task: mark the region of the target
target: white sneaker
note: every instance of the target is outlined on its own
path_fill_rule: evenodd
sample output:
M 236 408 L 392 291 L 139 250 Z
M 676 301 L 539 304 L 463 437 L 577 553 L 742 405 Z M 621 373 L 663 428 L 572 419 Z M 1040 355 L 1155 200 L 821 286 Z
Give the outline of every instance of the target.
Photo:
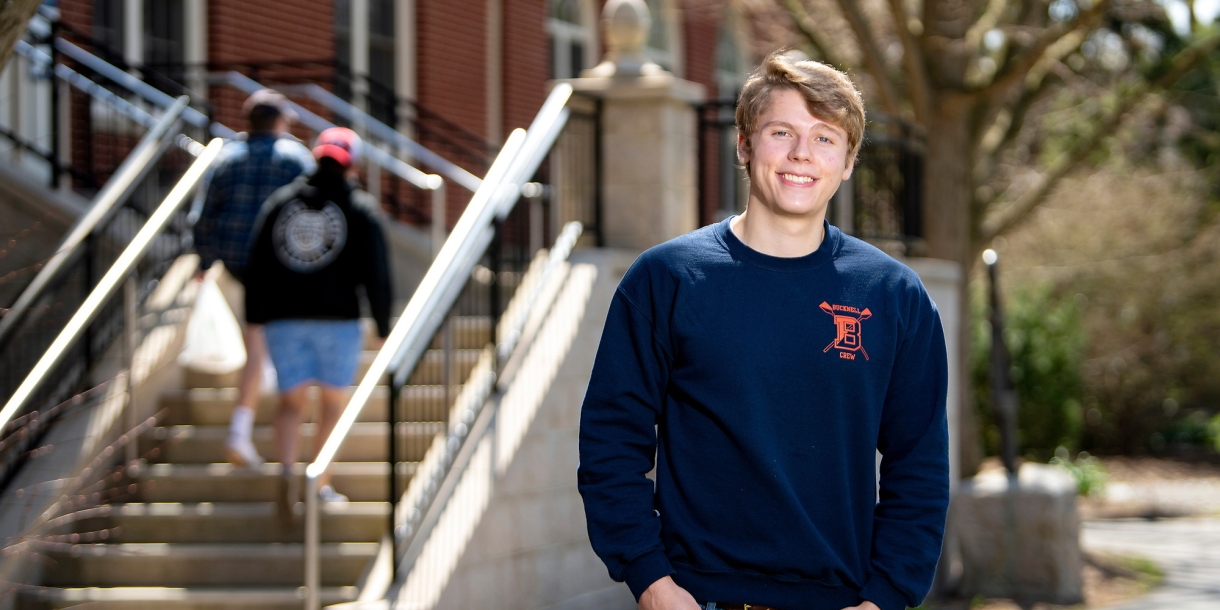
M 324 503 L 346 503 L 349 501 L 348 497 L 335 491 L 331 485 L 325 485 L 320 488 L 318 492 L 319 499 Z
M 264 459 L 259 455 L 252 442 L 249 436 L 239 435 L 230 435 L 226 447 L 227 456 L 230 462 L 238 467 L 256 469 L 264 464 Z

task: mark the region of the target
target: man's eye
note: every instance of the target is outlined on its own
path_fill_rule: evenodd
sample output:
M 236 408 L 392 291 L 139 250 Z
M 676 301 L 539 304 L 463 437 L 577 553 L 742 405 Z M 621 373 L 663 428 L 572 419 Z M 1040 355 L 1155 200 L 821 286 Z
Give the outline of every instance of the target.
M 778 130 L 773 133 L 773 135 L 782 137 L 790 135 L 789 134 L 789 132 L 782 130 Z
M 829 138 L 825 136 L 820 136 L 816 139 L 821 142 L 829 143 L 833 144 L 833 141 Z

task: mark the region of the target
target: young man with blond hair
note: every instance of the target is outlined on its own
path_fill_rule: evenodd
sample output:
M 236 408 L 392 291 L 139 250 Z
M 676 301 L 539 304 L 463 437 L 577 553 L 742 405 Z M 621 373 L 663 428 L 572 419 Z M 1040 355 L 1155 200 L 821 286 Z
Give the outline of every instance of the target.
M 919 604 L 929 589 L 939 555 L 949 494 L 946 415 L 947 361 L 939 314 L 915 273 L 870 245 L 844 234 L 826 221 L 827 204 L 843 179 L 850 177 L 864 132 L 864 109 L 859 93 L 847 77 L 829 66 L 777 51 L 768 56 L 744 85 L 737 110 L 738 154 L 750 177 L 749 199 L 744 213 L 647 250 L 624 276 L 612 302 L 581 415 L 579 480 L 592 544 L 614 579 L 626 582 L 643 609 L 897 610 Z M 878 479 L 875 455 L 882 454 Z

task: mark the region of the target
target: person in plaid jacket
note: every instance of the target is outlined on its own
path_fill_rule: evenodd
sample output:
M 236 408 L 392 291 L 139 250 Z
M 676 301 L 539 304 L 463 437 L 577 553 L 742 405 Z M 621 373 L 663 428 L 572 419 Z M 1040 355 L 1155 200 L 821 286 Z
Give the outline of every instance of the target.
M 247 268 L 251 232 L 263 202 L 277 189 L 292 182 L 300 174 L 313 172 L 317 164 L 308 148 L 287 132 L 295 115 L 285 97 L 269 88 L 255 92 L 246 101 L 242 109 L 249 120 L 250 132 L 226 144 L 210 175 L 203 204 L 194 228 L 194 243 L 200 258 L 200 272 L 207 270 L 216 260 L 224 264 L 224 270 L 219 283 L 236 315 L 242 320 L 247 359 L 240 378 L 238 399 L 231 416 L 231 428 L 226 452 L 231 462 L 240 467 L 256 467 L 264 463 L 250 439 L 261 381 L 261 372 L 267 351 L 262 325 L 245 323 L 243 278 Z

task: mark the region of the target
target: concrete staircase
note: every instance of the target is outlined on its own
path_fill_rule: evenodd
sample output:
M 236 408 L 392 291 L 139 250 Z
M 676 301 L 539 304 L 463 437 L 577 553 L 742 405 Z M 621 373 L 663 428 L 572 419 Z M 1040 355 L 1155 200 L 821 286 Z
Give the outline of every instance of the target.
M 84 604 L 98 609 L 157 608 L 200 610 L 288 609 L 302 607 L 303 549 L 302 504 L 291 517 L 282 514 L 275 501 L 280 491 L 280 464 L 269 462 L 257 470 L 237 469 L 225 462 L 224 451 L 230 410 L 236 399 L 236 374 L 214 376 L 185 372 L 185 387 L 160 398 L 168 415 L 138 441 L 146 462 L 110 487 L 125 492 L 49 535 L 64 541 L 47 554 L 41 587 L 20 594 L 19 609 L 66 608 Z M 334 465 L 334 487 L 350 498 L 349 504 L 323 504 L 321 527 L 322 604 L 356 600 L 362 578 L 372 564 L 388 526 L 388 388 L 382 386 L 366 407 Z M 447 392 L 436 383 L 445 359 L 440 349 L 428 351 L 402 393 L 408 420 L 400 425 L 400 442 L 406 441 L 410 460 L 420 460 L 434 436 L 445 431 L 446 398 L 457 396 L 459 385 Z M 466 380 L 485 342 L 486 332 L 453 333 L 450 380 Z M 255 444 L 265 458 L 275 456 L 272 422 L 276 406 L 275 395 L 263 395 L 256 410 Z M 302 425 L 302 458 L 312 457 L 319 442 L 313 422 Z M 462 328 L 488 328 L 487 321 L 467 318 Z M 363 376 L 375 353 L 366 350 L 358 376 Z M 303 478 L 304 463 L 294 469 Z M 316 389 L 311 396 L 316 412 Z M 407 463 L 407 476 L 415 463 Z

